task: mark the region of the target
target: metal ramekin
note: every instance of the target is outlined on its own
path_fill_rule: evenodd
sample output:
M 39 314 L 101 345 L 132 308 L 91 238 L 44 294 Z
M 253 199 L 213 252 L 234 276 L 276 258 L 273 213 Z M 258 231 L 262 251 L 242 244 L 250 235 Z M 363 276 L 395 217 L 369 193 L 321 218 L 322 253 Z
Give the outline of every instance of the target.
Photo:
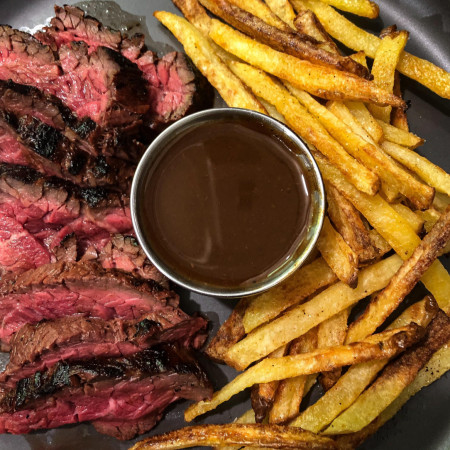
M 290 275 L 304 263 L 314 247 L 322 227 L 325 207 L 325 194 L 321 174 L 315 161 L 304 142 L 288 127 L 275 119 L 253 111 L 235 108 L 218 108 L 203 111 L 190 115 L 178 121 L 169 127 L 157 137 L 147 149 L 138 166 L 133 180 L 131 192 L 131 215 L 136 236 L 147 256 L 158 269 L 171 280 L 185 288 L 207 295 L 234 298 L 257 294 L 274 286 Z M 276 134 L 281 134 L 291 142 L 291 147 L 298 155 L 305 170 L 305 175 L 308 179 L 311 196 L 311 209 L 310 222 L 304 238 L 290 259 L 260 282 L 246 287 L 229 287 L 225 288 L 197 282 L 187 278 L 176 272 L 155 254 L 139 221 L 139 210 L 143 186 L 150 168 L 157 158 L 167 148 L 169 143 L 181 133 L 204 122 L 212 122 L 216 120 L 222 120 L 226 118 L 241 118 L 261 122 L 273 129 Z

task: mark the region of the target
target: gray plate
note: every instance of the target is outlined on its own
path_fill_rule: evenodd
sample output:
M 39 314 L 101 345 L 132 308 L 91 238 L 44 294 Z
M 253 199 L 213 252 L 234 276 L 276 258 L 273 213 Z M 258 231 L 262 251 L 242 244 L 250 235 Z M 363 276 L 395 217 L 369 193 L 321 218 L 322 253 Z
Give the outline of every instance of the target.
M 361 448 L 368 450 L 394 449 L 399 450 L 450 450 L 449 406 L 450 402 L 450 377 L 446 374 L 442 379 L 418 394 L 387 424 Z M 406 50 L 420 57 L 426 58 L 450 71 L 450 0 L 377 0 L 381 10 L 381 17 L 374 21 L 361 19 L 356 22 L 366 29 L 378 32 L 385 26 L 396 23 L 400 29 L 407 29 L 412 34 Z M 450 102 L 441 98 L 414 82 L 405 79 L 406 92 L 405 98 L 411 100 L 412 106 L 408 116 L 412 130 L 427 140 L 427 144 L 418 151 L 450 172 L 450 160 L 448 153 L 450 138 Z M 112 438 L 98 434 L 90 425 L 77 425 L 24 436 L 0 435 L 0 449 L 16 450 L 35 449 L 88 450 L 127 449 L 133 442 L 121 443 Z M 53 0 L 1 0 L 2 14 L 0 22 L 17 27 L 33 27 L 44 22 L 52 13 Z M 167 46 L 156 45 L 156 49 L 171 48 L 181 49 L 168 31 L 162 28 L 152 16 L 152 12 L 159 9 L 176 11 L 170 0 L 118 0 L 119 5 L 125 10 L 137 15 L 145 16 L 152 39 Z M 211 320 L 213 334 L 229 314 L 235 302 L 209 298 L 179 290 L 182 297 L 182 307 L 189 312 L 200 310 Z M 222 423 L 231 421 L 250 406 L 245 392 L 224 405 L 215 413 L 202 418 L 201 423 Z M 151 433 L 165 432 L 185 425 L 182 414 L 187 404 L 179 403 L 167 409 L 164 419 Z M 221 387 L 236 374 L 234 370 L 205 361 L 205 366 L 216 388 Z M 419 288 L 411 297 L 417 298 L 425 292 Z M 443 263 L 449 268 L 448 259 Z

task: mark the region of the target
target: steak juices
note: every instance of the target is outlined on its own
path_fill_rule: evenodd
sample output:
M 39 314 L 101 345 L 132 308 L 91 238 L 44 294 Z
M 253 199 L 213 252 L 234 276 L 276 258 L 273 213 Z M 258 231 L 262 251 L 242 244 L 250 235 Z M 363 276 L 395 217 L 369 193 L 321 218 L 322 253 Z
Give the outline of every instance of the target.
M 203 120 L 184 130 L 174 130 L 161 151 L 154 153 L 150 168 L 140 173 L 136 197 L 135 225 L 146 250 L 150 249 L 149 255 L 158 266 L 169 275 L 173 273 L 196 284 L 221 289 L 246 288 L 260 284 L 281 267 L 290 262 L 305 239 L 312 221 L 311 178 L 304 156 L 294 153 L 289 139 L 269 122 L 252 113 L 252 120 L 241 114 L 216 115 L 220 118 L 213 121 Z

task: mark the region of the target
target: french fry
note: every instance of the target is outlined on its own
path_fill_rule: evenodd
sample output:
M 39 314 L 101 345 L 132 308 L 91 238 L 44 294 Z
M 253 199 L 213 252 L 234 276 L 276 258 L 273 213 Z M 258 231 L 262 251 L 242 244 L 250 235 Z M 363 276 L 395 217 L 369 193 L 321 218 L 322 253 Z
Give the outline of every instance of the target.
M 323 178 L 332 184 L 354 205 L 377 231 L 392 247 L 403 260 L 409 258 L 417 246 L 421 243 L 420 239 L 406 221 L 384 200 L 379 195 L 373 196 L 368 196 L 358 191 L 349 183 L 345 179 L 341 173 L 316 151 L 314 155 L 322 174 Z M 450 303 L 450 277 L 447 271 L 439 261 L 435 261 L 421 279 L 426 288 L 433 294 L 442 310 L 447 308 Z
M 410 208 L 400 203 L 391 203 L 391 207 L 401 215 L 409 224 L 416 234 L 420 234 L 423 230 L 424 225 L 424 221 L 414 212 Z
M 224 100 L 229 106 L 250 109 L 266 114 L 268 113 L 242 83 L 229 69 L 216 54 L 208 39 L 192 25 L 184 19 L 174 14 L 162 11 L 158 11 L 153 14 L 163 25 L 167 27 L 182 44 L 185 51 L 199 70 L 202 72 L 209 81 L 218 91 Z
M 436 224 L 416 248 L 410 258 L 405 261 L 402 266 L 389 283 L 387 287 L 372 300 L 362 315 L 350 325 L 346 339 L 346 343 L 356 342 L 373 333 L 396 308 L 437 258 L 450 239 L 450 207 L 447 212 L 443 214 Z
M 257 97 L 258 101 L 262 104 L 267 111 L 270 116 L 281 122 L 285 124 L 286 122 L 284 118 L 273 105 L 268 102 L 262 98 L 261 97 Z
M 205 7 L 217 16 L 247 35 L 252 37 L 263 44 L 267 45 L 276 50 L 310 62 L 314 64 L 352 73 L 360 77 L 368 78 L 369 74 L 368 70 L 349 57 L 345 57 L 335 53 L 330 53 L 320 48 L 316 40 L 306 35 L 292 32 L 292 30 L 284 31 L 263 21 L 256 16 L 234 5 L 227 0 L 199 0 Z
M 274 14 L 276 14 L 281 20 L 287 24 L 292 28 L 295 29 L 294 22 L 296 16 L 291 4 L 290 5 L 289 0 L 265 0 L 265 2 Z
M 394 330 L 377 334 L 370 337 L 361 342 L 345 346 L 332 347 L 298 355 L 287 356 L 280 358 L 267 358 L 240 374 L 223 388 L 215 393 L 211 399 L 195 403 L 185 410 L 185 420 L 190 421 L 199 416 L 214 409 L 218 406 L 243 390 L 257 383 L 263 383 L 326 371 L 351 364 L 355 364 L 375 359 L 381 359 L 393 357 L 417 341 L 423 334 L 423 329 L 415 324 Z
M 246 333 L 250 333 L 252 330 L 276 317 L 285 310 L 290 307 L 300 303 L 318 290 L 328 286 L 336 281 L 337 277 L 327 264 L 321 257 L 314 261 L 300 268 L 286 280 L 266 292 L 254 297 L 250 299 L 242 320 L 244 328 Z
M 216 361 L 220 362 L 224 361 L 225 356 L 230 347 L 236 343 L 245 336 L 245 332 L 242 319 L 251 301 L 252 300 L 247 297 L 240 300 L 226 321 L 222 324 L 214 338 L 210 342 L 205 352 L 209 357 Z
M 280 424 L 285 423 L 298 415 L 302 399 L 305 393 L 306 382 L 308 377 L 306 374 L 301 376 L 295 377 L 280 381 L 276 393 L 274 402 L 269 414 L 269 423 Z M 316 327 L 304 335 L 298 338 L 291 343 L 289 347 L 288 355 L 295 355 L 310 352 L 318 348 L 317 329 Z
M 374 229 L 373 229 L 369 231 L 370 239 L 373 246 L 378 249 L 380 253 L 380 257 L 384 255 L 389 252 L 392 248 L 392 246 Z
M 345 104 L 352 114 L 371 137 L 375 143 L 380 143 L 384 136 L 383 130 L 379 124 L 366 107 L 364 103 L 360 102 L 345 102 Z
M 450 203 L 450 199 L 448 195 L 439 192 L 436 192 L 432 207 L 441 212 L 441 213 L 445 211 L 447 207 Z
M 211 19 L 204 8 L 200 4 L 197 0 L 172 0 L 175 5 L 183 14 L 188 21 L 198 29 L 202 32 L 203 35 L 208 36 L 210 31 L 211 23 Z
M 330 426 L 323 432 L 326 434 L 341 434 L 359 431 L 373 421 L 385 408 L 391 404 L 414 379 L 419 371 L 428 362 L 432 355 L 450 339 L 450 319 L 444 312 L 440 311 L 427 328 L 425 340 L 418 346 L 408 350 L 395 361 L 389 364 L 378 379 L 346 410 L 332 422 Z
M 328 183 L 325 183 L 328 207 L 328 214 L 335 227 L 347 243 L 358 256 L 359 261 L 363 263 L 369 262 L 375 259 L 379 256 L 379 252 L 377 248 L 373 246 L 369 232 L 364 225 L 358 212 L 350 202 L 336 189 Z
M 356 287 L 358 275 L 358 256 L 344 240 L 342 236 L 334 229 L 329 220 L 328 217 L 325 217 L 321 233 L 316 245 L 322 256 L 327 263 L 332 269 L 340 280 L 352 287 Z
M 274 403 L 277 390 L 279 385 L 279 381 L 273 381 L 271 382 L 254 385 L 251 390 L 251 403 L 256 423 L 262 423 Z M 283 346 L 276 350 L 269 355 L 269 357 L 274 358 L 285 356 L 287 350 L 287 346 Z
M 372 74 L 374 77 L 374 82 L 379 86 L 389 92 L 393 92 L 395 72 L 402 52 L 407 42 L 409 36 L 408 32 L 404 31 L 391 33 L 386 35 L 382 38 L 381 42 L 376 51 L 372 68 Z M 391 107 L 379 107 L 375 105 L 369 105 L 369 109 L 376 118 L 389 124 L 391 113 Z
M 370 194 L 375 194 L 379 186 L 379 179 L 375 174 L 358 162 L 347 153 L 338 142 L 332 138 L 318 120 L 309 114 L 303 106 L 281 85 L 265 73 L 253 67 L 242 63 L 234 62 L 229 64 L 234 73 L 250 87 L 255 95 L 262 97 L 275 106 L 280 113 L 284 116 L 287 122 L 302 138 L 311 143 L 327 156 L 333 163 L 343 171 L 348 178 L 358 189 Z
M 318 343 L 317 348 L 323 348 L 336 346 L 344 344 L 347 331 L 347 326 L 350 309 L 349 307 L 329 319 L 321 323 L 318 327 L 318 336 L 317 341 Z M 325 372 L 319 377 L 319 381 L 325 391 L 329 390 L 337 382 L 341 375 L 342 370 L 340 368 L 333 371 Z
M 388 363 L 388 359 L 371 361 L 351 366 L 345 374 L 339 379 L 335 385 L 313 404 L 306 409 L 299 417 L 290 423 L 290 425 L 318 433 L 328 425 L 342 412 L 350 406 L 373 380 L 381 369 Z M 421 326 L 426 327 L 431 321 L 439 310 L 438 305 L 432 297 L 428 296 L 421 301 L 411 306 L 402 313 L 387 329 L 393 329 L 408 325 L 410 323 L 414 322 Z
M 331 450 L 336 449 L 334 441 L 328 438 L 315 435 L 311 433 L 296 429 L 277 425 L 243 424 L 234 423 L 222 425 L 202 425 L 187 427 L 167 433 L 147 438 L 135 444 L 130 450 L 172 450 L 200 446 L 211 446 L 233 444 L 255 446 L 265 448 L 289 448 L 300 449 Z
M 414 380 L 373 422 L 358 432 L 345 435 L 340 435 L 335 437 L 339 449 L 346 450 L 352 450 L 359 446 L 362 442 L 375 432 L 396 414 L 407 401 L 424 387 L 429 385 L 444 375 L 450 368 L 450 346 L 448 343 L 435 353 L 427 364 L 418 374 Z
M 368 161 L 374 169 L 374 171 L 394 190 L 393 195 L 389 200 L 394 200 L 397 196 L 397 192 L 402 194 L 418 209 L 427 209 L 431 204 L 434 197 L 434 189 L 419 181 L 400 166 L 390 157 L 384 153 L 383 148 L 378 147 L 365 133 L 361 126 L 360 127 L 348 108 L 341 102 L 332 101 L 327 104 L 328 109 L 336 116 L 338 117 L 356 133 L 369 141 L 372 147 L 365 147 L 366 152 L 370 152 L 371 160 Z
M 450 195 L 450 175 L 444 171 L 444 170 L 430 162 L 429 160 L 406 148 L 390 142 L 383 142 L 381 145 L 382 149 L 393 158 L 415 173 L 428 184 L 443 194 Z
M 356 15 L 365 17 L 373 19 L 378 17 L 379 13 L 378 5 L 373 2 L 369 0 L 321 0 L 334 7 L 343 11 L 349 12 Z
M 409 132 L 409 128 L 407 116 L 405 110 L 402 108 L 393 108 L 391 115 L 391 124 L 396 127 L 404 131 Z M 398 96 L 403 98 L 402 93 L 400 86 L 400 74 L 396 70 L 394 80 L 394 86 L 393 93 Z
M 320 66 L 277 51 L 248 37 L 224 24 L 213 19 L 210 36 L 215 42 L 226 50 L 250 64 L 281 78 L 312 94 L 323 98 L 332 99 L 360 100 L 385 105 L 404 107 L 404 102 L 392 94 L 384 91 L 369 81 L 341 71 L 328 67 Z
M 331 7 L 318 0 L 290 0 L 295 10 L 311 9 L 316 15 L 328 33 L 346 46 L 356 51 L 363 50 L 369 57 L 374 58 L 377 49 L 381 41 L 378 37 L 363 30 L 348 20 Z M 397 68 L 399 72 L 417 81 L 442 97 L 446 98 L 450 98 L 450 74 L 443 69 L 426 60 L 419 58 L 404 51 L 401 55 Z
M 238 343 L 231 347 L 227 354 L 227 362 L 238 370 L 242 370 L 252 363 L 267 355 L 277 348 L 304 334 L 314 327 L 357 302 L 368 295 L 385 287 L 401 265 L 401 260 L 396 254 L 360 271 L 358 279 L 358 285 L 354 290 L 344 283 L 340 282 L 329 287 L 305 303 L 292 308 L 280 317 L 254 330 Z
M 424 140 L 414 134 L 395 127 L 389 124 L 379 120 L 377 120 L 379 124 L 383 131 L 383 135 L 385 140 L 407 147 L 414 149 L 423 144 Z
M 439 219 L 441 215 L 441 213 L 435 209 L 434 208 L 430 208 L 430 209 L 423 211 L 416 211 L 415 214 L 423 220 L 424 224 L 425 232 L 429 233 L 434 225 Z
M 335 42 L 331 38 L 325 30 L 313 12 L 309 10 L 305 10 L 300 12 L 295 19 L 294 24 L 296 29 L 301 33 L 310 36 L 314 38 L 319 42 L 320 42 L 319 47 L 331 53 L 339 54 L 338 48 Z M 356 58 L 355 61 L 361 64 Z

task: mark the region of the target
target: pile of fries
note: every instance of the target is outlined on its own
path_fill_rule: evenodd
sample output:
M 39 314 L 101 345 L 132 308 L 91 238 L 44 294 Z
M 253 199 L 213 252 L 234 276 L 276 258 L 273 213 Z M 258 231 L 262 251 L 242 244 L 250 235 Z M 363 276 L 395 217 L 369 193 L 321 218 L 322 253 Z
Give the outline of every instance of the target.
M 411 396 L 443 375 L 450 367 L 450 276 L 437 257 L 450 251 L 450 175 L 414 151 L 425 142 L 409 130 L 399 83 L 399 73 L 418 81 L 442 97 L 450 98 L 450 73 L 404 51 L 409 33 L 389 26 L 378 37 L 357 27 L 333 8 L 371 18 L 378 17 L 378 6 L 368 0 L 172 0 L 186 18 L 166 12 L 155 12 L 156 18 L 174 34 L 197 67 L 218 91 L 229 106 L 251 109 L 284 121 L 308 144 L 321 171 L 327 194 L 328 211 L 317 247 L 319 255 L 284 282 L 259 296 L 242 299 L 209 345 L 206 353 L 216 361 L 223 362 L 242 372 L 208 400 L 191 405 L 184 414 L 187 422 L 212 410 L 246 388 L 251 388 L 252 408 L 233 424 L 189 427 L 165 435 L 152 437 L 136 444 L 135 449 L 166 449 L 208 445 L 231 449 L 246 447 L 329 449 L 354 449 L 391 418 Z M 401 304 L 420 280 L 431 294 L 406 309 Z M 317 381 L 322 385 L 324 396 L 305 408 L 301 401 Z M 352 309 L 367 296 L 371 299 L 360 316 L 353 320 Z M 343 57 L 333 38 L 358 53 Z M 374 59 L 370 71 L 365 57 Z

